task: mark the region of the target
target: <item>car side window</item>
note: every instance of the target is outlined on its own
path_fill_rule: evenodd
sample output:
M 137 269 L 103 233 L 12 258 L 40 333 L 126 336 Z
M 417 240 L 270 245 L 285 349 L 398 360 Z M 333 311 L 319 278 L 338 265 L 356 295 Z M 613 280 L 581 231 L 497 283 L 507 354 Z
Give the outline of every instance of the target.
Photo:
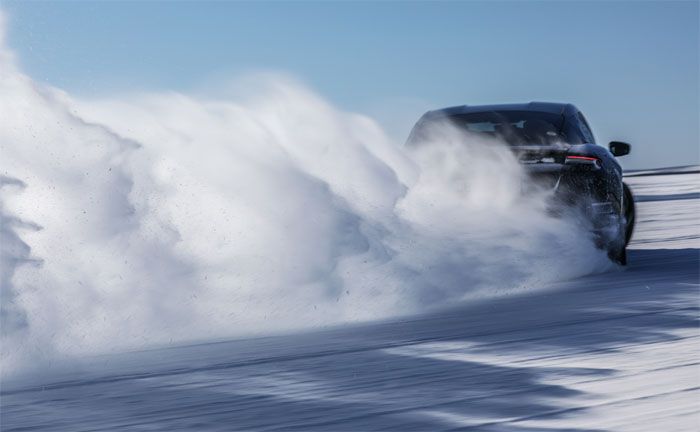
M 588 143 L 595 143 L 595 139 L 591 130 L 585 118 L 581 112 L 578 112 L 578 117 L 580 129 L 584 139 Z

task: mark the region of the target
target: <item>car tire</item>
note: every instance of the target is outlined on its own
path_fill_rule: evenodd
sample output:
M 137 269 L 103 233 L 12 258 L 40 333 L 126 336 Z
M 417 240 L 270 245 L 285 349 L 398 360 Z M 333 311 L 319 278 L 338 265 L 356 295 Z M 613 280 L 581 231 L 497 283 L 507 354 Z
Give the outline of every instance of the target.
M 621 248 L 613 248 L 608 251 L 609 258 L 616 263 L 623 266 L 627 265 L 627 246 L 631 239 L 634 227 L 635 219 L 635 208 L 634 199 L 630 189 L 624 182 L 623 185 L 623 199 L 622 214 L 625 225 L 624 226 L 624 237 Z
M 631 239 L 634 229 L 636 212 L 634 198 L 630 189 L 627 184 L 623 183 L 623 215 L 625 219 L 626 223 L 625 228 L 625 247 L 628 245 Z
M 621 248 L 623 249 L 617 250 L 611 250 L 607 253 L 610 260 L 622 266 L 627 266 L 627 252 L 626 247 Z

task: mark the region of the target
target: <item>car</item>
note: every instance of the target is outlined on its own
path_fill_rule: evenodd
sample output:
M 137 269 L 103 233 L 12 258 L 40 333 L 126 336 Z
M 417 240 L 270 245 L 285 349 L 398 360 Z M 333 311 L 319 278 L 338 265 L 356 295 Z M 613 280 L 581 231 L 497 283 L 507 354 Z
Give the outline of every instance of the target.
M 555 214 L 564 214 L 567 210 L 576 209 L 586 216 L 597 247 L 606 250 L 611 260 L 623 265 L 627 265 L 627 248 L 633 232 L 635 217 L 634 198 L 629 188 L 623 181 L 622 169 L 616 158 L 629 154 L 631 146 L 625 142 L 617 141 L 610 142 L 607 148 L 597 144 L 593 133 L 584 115 L 574 105 L 566 103 L 530 102 L 529 103 L 473 106 L 464 105 L 429 111 L 420 118 L 409 135 L 407 146 L 421 145 L 433 127 L 448 124 L 469 136 L 494 138 L 506 143 L 523 166 L 533 183 L 553 190 L 553 199 L 550 211 Z

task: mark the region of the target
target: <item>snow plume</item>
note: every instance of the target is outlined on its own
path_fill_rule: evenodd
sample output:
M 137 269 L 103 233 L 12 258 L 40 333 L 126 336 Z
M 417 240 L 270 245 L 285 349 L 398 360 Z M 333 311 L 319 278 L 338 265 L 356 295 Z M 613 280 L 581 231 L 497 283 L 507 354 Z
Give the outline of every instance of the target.
M 419 312 L 487 293 L 507 293 L 601 269 L 606 258 L 576 231 L 572 221 L 552 219 L 545 213 L 545 193 L 524 198 L 519 192 L 524 178 L 519 165 L 503 145 L 462 136 L 450 129 L 438 130 L 429 143 L 408 151 L 390 140 L 371 118 L 338 110 L 306 87 L 284 76 L 264 75 L 243 78 L 221 88 L 216 97 L 173 93 L 136 94 L 91 100 L 78 99 L 56 89 L 38 85 L 16 68 L 11 51 L 0 49 L 0 137 L 2 188 L 2 357 L 4 373 L 47 360 L 101 352 L 374 319 Z

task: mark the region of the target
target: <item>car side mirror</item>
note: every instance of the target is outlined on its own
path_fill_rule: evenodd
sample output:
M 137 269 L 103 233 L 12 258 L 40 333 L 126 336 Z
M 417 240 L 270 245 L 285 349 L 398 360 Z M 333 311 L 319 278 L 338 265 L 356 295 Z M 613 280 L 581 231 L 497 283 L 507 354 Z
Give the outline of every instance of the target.
M 626 155 L 630 153 L 631 148 L 630 144 L 623 142 L 615 141 L 609 142 L 609 147 L 610 151 L 613 155 L 617 157 Z

